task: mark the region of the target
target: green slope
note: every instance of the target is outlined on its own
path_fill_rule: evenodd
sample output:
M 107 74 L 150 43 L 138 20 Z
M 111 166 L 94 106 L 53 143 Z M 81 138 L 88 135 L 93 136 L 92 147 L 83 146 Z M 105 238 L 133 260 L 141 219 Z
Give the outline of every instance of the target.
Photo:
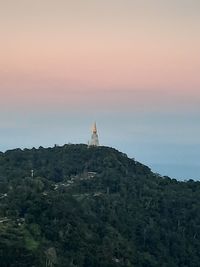
M 85 145 L 66 145 L 62 147 L 16 150 L 0 153 L 0 266 L 33 266 L 38 267 L 48 266 L 107 267 L 116 266 L 157 267 L 199 267 L 200 257 L 200 183 L 191 181 L 181 182 L 165 177 L 160 177 L 152 172 L 148 167 L 141 164 L 112 148 L 104 147 L 95 147 L 89 148 Z M 30 170 L 34 170 L 32 178 Z

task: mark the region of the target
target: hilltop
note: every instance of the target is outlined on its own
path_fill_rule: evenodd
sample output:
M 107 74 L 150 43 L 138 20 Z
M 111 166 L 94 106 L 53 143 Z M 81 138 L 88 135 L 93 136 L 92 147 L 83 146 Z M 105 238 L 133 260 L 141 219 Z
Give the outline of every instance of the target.
M 155 174 L 147 166 L 127 157 L 127 155 L 109 147 L 91 147 L 82 144 L 58 146 L 51 148 L 16 149 L 0 153 L 0 259 L 2 267 L 12 266 L 41 267 L 46 266 L 71 267 L 124 267 L 128 266 L 143 267 L 195 267 L 199 266 L 200 256 L 200 227 L 200 183 L 192 181 L 182 182 Z

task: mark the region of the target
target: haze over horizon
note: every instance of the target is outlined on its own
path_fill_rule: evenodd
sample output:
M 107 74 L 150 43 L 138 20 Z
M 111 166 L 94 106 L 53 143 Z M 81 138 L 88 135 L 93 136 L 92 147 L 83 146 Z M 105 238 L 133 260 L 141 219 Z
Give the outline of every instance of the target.
M 121 0 L 96 1 L 32 0 L 8 0 L 0 3 L 0 31 L 1 35 L 0 64 L 0 127 L 1 151 L 17 147 L 48 146 L 67 143 L 86 143 L 90 136 L 90 127 L 96 119 L 101 144 L 114 147 L 148 165 L 155 171 L 179 179 L 200 179 L 200 122 L 200 79 L 199 75 L 200 65 L 200 2 L 196 0 L 171 0 L 167 1 L 157 0 Z

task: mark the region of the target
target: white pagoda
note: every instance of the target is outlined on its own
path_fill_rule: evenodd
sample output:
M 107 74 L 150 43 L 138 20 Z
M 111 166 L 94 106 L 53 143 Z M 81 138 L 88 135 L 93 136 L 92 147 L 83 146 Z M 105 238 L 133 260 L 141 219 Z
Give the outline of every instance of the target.
M 97 130 L 96 121 L 93 126 L 91 139 L 89 143 L 89 146 L 99 146 L 99 142 Z

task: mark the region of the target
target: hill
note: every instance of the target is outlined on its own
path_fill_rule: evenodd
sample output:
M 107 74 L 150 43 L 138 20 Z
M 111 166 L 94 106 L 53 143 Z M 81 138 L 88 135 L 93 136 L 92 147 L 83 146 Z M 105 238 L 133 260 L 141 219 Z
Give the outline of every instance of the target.
M 182 182 L 155 174 L 147 167 L 112 148 L 104 147 L 93 147 L 89 148 L 85 145 L 66 145 L 62 147 L 31 149 L 15 149 L 0 154 L 0 266 L 35 267 L 53 266 L 64 267 L 115 267 L 133 267 L 198 267 L 200 259 L 200 183 L 192 181 Z

